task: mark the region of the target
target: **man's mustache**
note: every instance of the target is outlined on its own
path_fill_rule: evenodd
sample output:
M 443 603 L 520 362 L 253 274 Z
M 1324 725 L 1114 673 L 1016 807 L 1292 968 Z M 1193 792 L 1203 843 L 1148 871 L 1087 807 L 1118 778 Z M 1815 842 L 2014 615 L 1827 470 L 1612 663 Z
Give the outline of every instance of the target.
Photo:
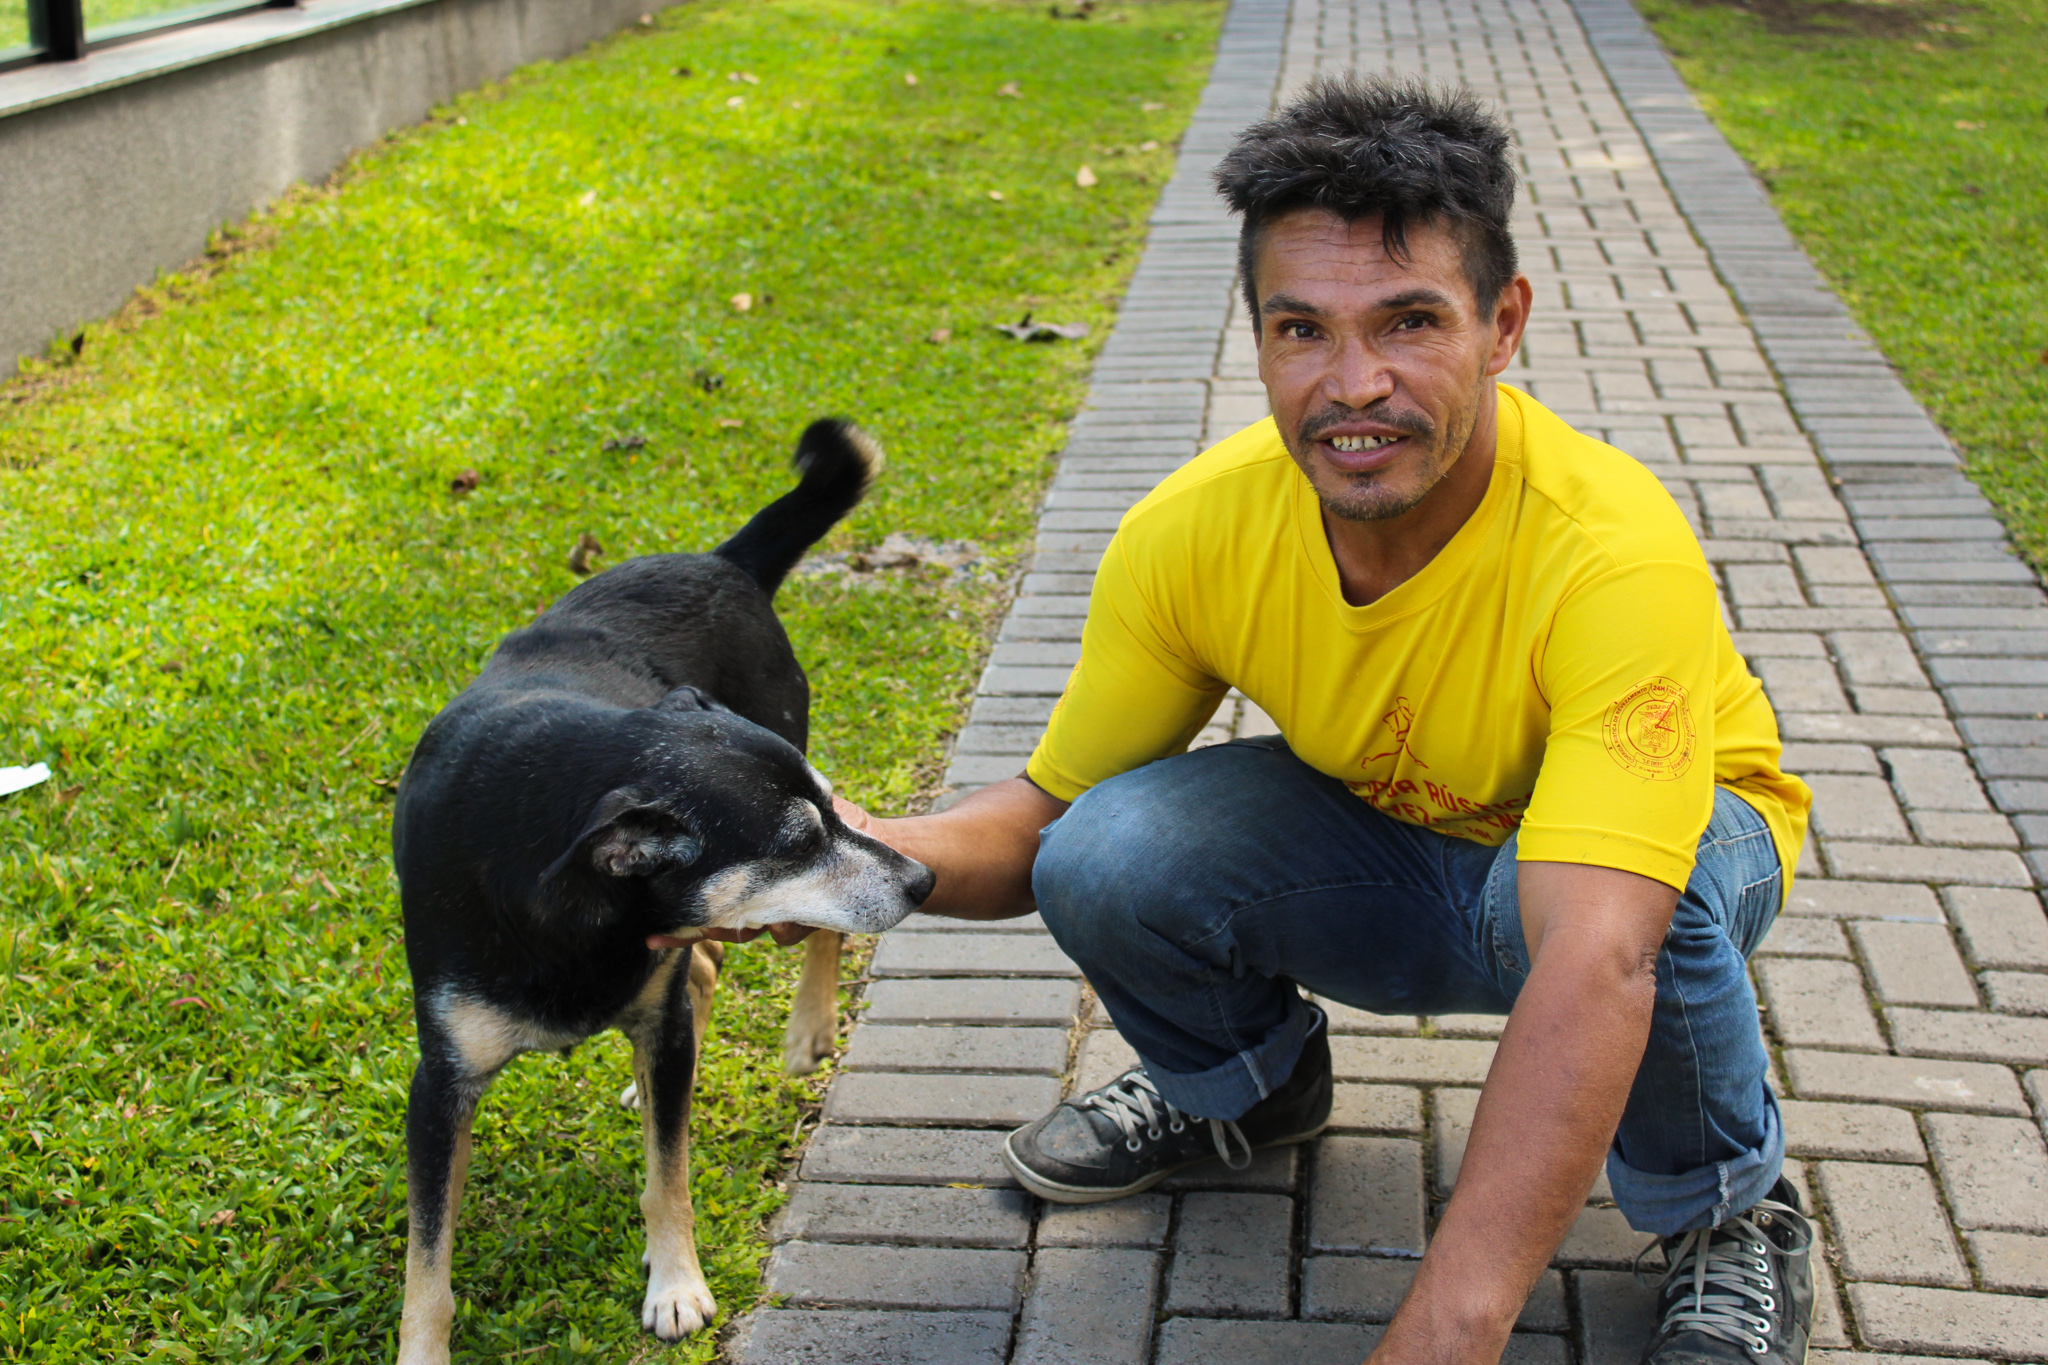
M 1353 409 L 1341 404 L 1334 404 L 1303 420 L 1297 430 L 1298 442 L 1304 446 L 1315 441 L 1326 431 L 1351 422 L 1366 421 L 1392 428 L 1410 435 L 1427 438 L 1435 434 L 1435 425 L 1425 416 L 1419 413 L 1396 410 L 1383 400 L 1369 405 L 1363 409 Z

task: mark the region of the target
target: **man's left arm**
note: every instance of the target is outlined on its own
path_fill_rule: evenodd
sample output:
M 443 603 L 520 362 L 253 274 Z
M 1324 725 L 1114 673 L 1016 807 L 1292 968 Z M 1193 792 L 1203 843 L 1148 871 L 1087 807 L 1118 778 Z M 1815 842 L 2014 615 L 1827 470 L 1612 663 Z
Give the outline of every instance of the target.
M 1611 1142 L 1646 1046 L 1655 995 L 1655 961 L 1678 896 L 1674 889 L 1650 878 L 1608 867 L 1526 861 L 1518 867 L 1520 911 L 1533 966 L 1502 1035 L 1479 1105 L 1455 1190 L 1408 1296 L 1372 1358 L 1374 1365 L 1494 1365 L 1533 1286 L 1580 1212 Z

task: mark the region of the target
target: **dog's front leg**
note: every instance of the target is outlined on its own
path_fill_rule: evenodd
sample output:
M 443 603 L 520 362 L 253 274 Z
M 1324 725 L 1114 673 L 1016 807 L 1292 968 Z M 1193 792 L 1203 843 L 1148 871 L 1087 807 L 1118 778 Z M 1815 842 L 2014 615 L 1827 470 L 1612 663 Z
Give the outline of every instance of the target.
M 694 1241 L 694 1220 L 689 1188 L 688 1123 L 699 1033 L 693 1016 L 708 1013 L 711 984 L 715 981 L 716 962 L 698 962 L 701 948 L 682 950 L 691 956 L 688 967 L 670 972 L 660 1011 L 634 1037 L 636 1082 L 640 1095 L 647 1173 L 641 1204 L 646 1223 L 649 1281 L 642 1314 L 642 1326 L 664 1340 L 679 1340 L 711 1321 L 717 1309 L 702 1273 Z
M 787 1074 L 810 1075 L 835 1049 L 838 1019 L 837 993 L 843 936 L 837 931 L 817 929 L 807 938 L 805 955 L 796 996 L 784 1036 L 784 1063 Z
M 407 1113 L 409 1238 L 397 1365 L 446 1365 L 450 1358 L 449 1338 L 454 1314 L 451 1277 L 453 1231 L 471 1151 L 471 1125 L 483 1084 L 444 1064 L 423 1059 L 413 1077 Z

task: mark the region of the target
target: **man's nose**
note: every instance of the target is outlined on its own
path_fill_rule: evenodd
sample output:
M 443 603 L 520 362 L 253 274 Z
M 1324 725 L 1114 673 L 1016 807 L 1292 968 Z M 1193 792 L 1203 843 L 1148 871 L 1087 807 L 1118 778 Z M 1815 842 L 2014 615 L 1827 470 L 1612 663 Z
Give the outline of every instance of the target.
M 1324 398 L 1354 410 L 1362 409 L 1391 396 L 1397 388 L 1391 368 L 1377 349 L 1361 338 L 1346 338 L 1334 350 L 1332 366 L 1324 381 Z

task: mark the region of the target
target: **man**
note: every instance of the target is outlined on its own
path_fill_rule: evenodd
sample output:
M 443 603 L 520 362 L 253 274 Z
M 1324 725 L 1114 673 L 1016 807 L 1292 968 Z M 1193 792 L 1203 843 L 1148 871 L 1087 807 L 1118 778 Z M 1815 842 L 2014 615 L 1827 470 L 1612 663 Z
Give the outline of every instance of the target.
M 1226 440 L 1168 478 L 1126 516 L 1099 569 L 1076 670 L 1025 773 L 927 818 L 856 821 L 939 874 L 927 912 L 998 918 L 1038 907 L 1144 1064 L 1009 1136 L 1004 1158 L 1026 1188 L 1058 1203 L 1117 1199 L 1211 1155 L 1241 1165 L 1256 1148 L 1311 1139 L 1328 1121 L 1333 1083 L 1325 1017 L 1302 992 L 1390 1014 L 1506 1013 L 1453 1198 L 1374 1361 L 1492 1362 L 1605 1162 L 1615 1199 L 1634 1227 L 1661 1237 L 1669 1269 L 1647 1362 L 1802 1361 L 1812 1308 L 1811 1229 L 1781 1171 L 1784 1143 L 1744 963 L 1777 914 L 1804 835 L 1809 791 L 1779 769 L 1776 721 L 1722 626 L 1709 567 L 1677 507 L 1649 472 L 1495 380 L 1515 355 L 1532 303 L 1507 227 L 1514 186 L 1508 135 L 1470 96 L 1386 79 L 1322 80 L 1276 119 L 1248 130 L 1218 168 L 1218 186 L 1242 219 L 1241 272 L 1274 418 Z M 1184 752 L 1232 685 L 1274 717 L 1284 735 Z

